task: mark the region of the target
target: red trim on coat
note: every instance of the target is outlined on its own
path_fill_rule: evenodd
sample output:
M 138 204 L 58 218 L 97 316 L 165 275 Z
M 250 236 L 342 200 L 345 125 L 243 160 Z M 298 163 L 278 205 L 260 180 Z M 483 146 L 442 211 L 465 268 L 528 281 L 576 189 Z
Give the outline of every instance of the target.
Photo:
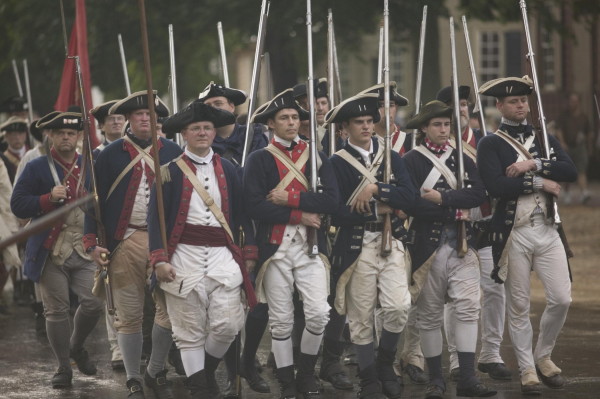
M 97 246 L 97 238 L 96 234 L 90 233 L 85 235 L 84 235 L 82 240 L 84 249 L 87 252 L 89 248 Z

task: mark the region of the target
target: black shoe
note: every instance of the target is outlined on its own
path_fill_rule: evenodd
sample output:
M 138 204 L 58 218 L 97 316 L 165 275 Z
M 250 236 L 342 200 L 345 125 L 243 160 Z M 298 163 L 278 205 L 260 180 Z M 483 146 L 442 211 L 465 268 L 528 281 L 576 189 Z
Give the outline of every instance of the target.
M 135 399 L 145 399 L 145 397 L 141 381 L 132 378 L 126 382 L 126 386 L 127 386 L 129 392 L 128 394 L 128 398 Z
M 172 382 L 166 379 L 167 370 L 166 369 L 157 373 L 154 378 L 149 375 L 147 369 L 144 375 L 144 382 L 153 392 L 156 399 L 173 399 L 173 394 L 171 390 Z
M 320 387 L 317 379 L 315 375 L 315 366 L 318 359 L 318 355 L 309 355 L 305 353 L 299 352 L 298 357 L 296 379 L 296 390 L 298 394 L 297 398 L 308 399 L 320 398 Z
M 428 383 L 429 379 L 428 374 L 424 372 L 421 368 L 415 365 L 409 363 L 406 366 L 402 365 L 402 371 L 408 375 L 411 381 L 415 384 L 420 385 L 424 385 Z
M 344 390 L 353 390 L 354 386 L 352 382 L 346 373 L 339 364 L 339 368 L 325 368 L 322 363 L 319 377 L 321 380 L 329 382 L 335 389 Z
M 271 391 L 269 386 L 267 382 L 261 377 L 257 368 L 256 367 L 256 361 L 251 365 L 247 365 L 243 357 L 240 361 L 240 368 L 239 372 L 241 377 L 245 379 L 252 390 L 259 393 L 270 393 Z
M 181 355 L 179 349 L 176 348 L 174 343 L 172 347 L 169 351 L 168 358 L 168 363 L 172 366 L 174 367 L 176 373 L 179 375 L 185 376 L 186 375 L 184 367 L 181 359 Z
M 483 373 L 487 373 L 492 379 L 501 380 L 505 380 L 507 381 L 512 379 L 512 375 L 510 370 L 506 367 L 504 363 L 478 363 L 478 370 Z
M 96 365 L 90 360 L 88 352 L 83 348 L 78 348 L 80 349 L 70 351 L 70 357 L 75 361 L 80 372 L 86 375 L 96 375 L 97 371 Z
M 291 365 L 283 368 L 276 369 L 276 374 L 278 382 L 280 386 L 280 399 L 295 399 L 297 395 L 296 392 L 296 384 L 294 371 L 294 367 L 295 366 Z
M 221 399 L 222 395 L 220 391 L 219 385 L 216 379 L 215 374 L 221 359 L 214 357 L 205 351 L 205 365 L 206 385 L 208 389 L 210 399 Z
M 401 397 L 403 387 L 393 368 L 393 363 L 396 351 L 385 350 L 379 347 L 375 364 L 377 375 L 382 387 L 382 392 L 387 398 L 396 399 Z
M 491 390 L 484 385 L 484 384 L 479 382 L 475 384 L 468 387 L 464 388 L 457 387 L 456 394 L 459 397 L 490 397 L 496 395 L 498 391 Z
M 57 369 L 56 373 L 52 376 L 52 388 L 57 389 L 71 387 L 72 383 L 72 369 L 62 366 Z
M 425 392 L 425 399 L 443 399 L 445 390 L 441 387 L 438 385 L 434 384 L 430 384 L 426 387 Z
M 559 374 L 554 375 L 550 377 L 548 377 L 542 374 L 540 369 L 536 365 L 536 371 L 542 383 L 548 387 L 552 389 L 559 389 L 563 388 L 566 383 L 566 379 Z
M 450 374 L 450 380 L 454 382 L 459 382 L 460 378 L 460 368 L 458 367 L 451 369 Z
M 356 396 L 360 399 L 386 399 L 386 396 L 382 392 L 381 385 L 377 377 L 377 372 L 373 364 L 363 370 L 359 370 L 358 376 L 360 379 L 359 385 L 359 389 Z
M 326 338 L 323 338 L 323 352 L 319 375 L 319 379 L 330 382 L 334 388 L 342 390 L 353 390 L 353 384 L 340 363 L 341 356 L 344 348 L 344 343 Z

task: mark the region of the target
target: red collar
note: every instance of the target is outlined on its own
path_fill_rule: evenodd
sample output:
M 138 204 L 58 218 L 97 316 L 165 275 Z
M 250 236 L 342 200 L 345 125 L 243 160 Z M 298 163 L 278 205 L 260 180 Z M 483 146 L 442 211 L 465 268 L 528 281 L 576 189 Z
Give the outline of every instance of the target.
M 437 156 L 440 157 L 449 147 L 449 143 L 447 142 L 441 145 L 434 144 L 433 142 L 426 137 L 424 141 L 425 146 Z

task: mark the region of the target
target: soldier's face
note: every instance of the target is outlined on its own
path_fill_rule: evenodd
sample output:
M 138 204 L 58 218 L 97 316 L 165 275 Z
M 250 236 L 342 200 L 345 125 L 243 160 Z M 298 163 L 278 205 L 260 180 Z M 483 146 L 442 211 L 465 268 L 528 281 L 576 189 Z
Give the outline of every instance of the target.
M 5 139 L 9 147 L 16 150 L 19 150 L 23 148 L 26 142 L 27 133 L 24 131 L 9 131 L 5 133 Z
M 141 139 L 146 140 L 151 138 L 151 134 L 150 113 L 148 109 L 140 109 L 131 112 L 127 116 L 127 120 L 129 121 L 131 130 L 133 134 L 137 137 Z
M 397 106 L 394 100 L 390 100 L 390 124 L 392 127 L 395 123 L 394 121 L 397 111 Z M 379 104 L 380 121 L 376 123 L 379 125 L 383 127 L 385 127 L 385 112 L 384 101 L 380 101 Z
M 187 143 L 187 147 L 191 152 L 200 156 L 204 156 L 208 153 L 216 134 L 213 122 L 207 121 L 202 121 L 189 124 L 186 128 L 183 129 L 181 133 L 184 139 Z
M 428 139 L 432 142 L 437 145 L 441 145 L 445 144 L 448 140 L 450 135 L 451 127 L 451 118 L 437 117 L 439 118 L 432 118 L 427 125 L 425 125 L 422 129 Z
M 463 129 L 467 127 L 469 121 L 469 117 L 468 102 L 466 99 L 461 99 L 460 102 L 460 108 L 459 106 L 460 114 L 461 128 Z
M 122 129 L 125 122 L 125 118 L 123 115 L 116 114 L 112 115 L 108 115 L 104 120 L 104 122 L 101 127 L 104 132 L 109 140 L 113 141 L 121 137 Z
M 50 134 L 50 139 L 55 150 L 60 153 L 68 153 L 76 150 L 77 143 L 81 135 L 77 130 L 73 129 L 53 129 Z
M 330 109 L 328 97 L 319 97 L 318 99 L 317 97 L 315 104 L 316 118 L 318 125 L 322 125 L 324 123 L 325 117 L 325 116 Z
M 235 107 L 233 103 L 229 101 L 226 97 L 220 96 L 216 96 L 218 97 L 212 97 L 205 100 L 204 99 L 204 103 L 213 107 L 216 108 L 228 111 L 232 113 L 234 113 L 235 109 Z
M 300 124 L 299 115 L 297 109 L 286 108 L 277 112 L 274 117 L 268 120 L 268 127 L 273 131 L 275 135 L 284 140 L 291 141 L 297 136 Z
M 348 134 L 348 138 L 351 143 L 365 149 L 369 148 L 374 128 L 373 117 L 371 116 L 361 116 L 352 118 L 342 123 L 343 130 Z
M 528 100 L 527 96 L 510 96 L 498 100 L 496 104 L 497 108 L 500 112 L 503 117 L 509 120 L 516 122 L 521 122 L 525 120 L 529 111 L 529 107 Z

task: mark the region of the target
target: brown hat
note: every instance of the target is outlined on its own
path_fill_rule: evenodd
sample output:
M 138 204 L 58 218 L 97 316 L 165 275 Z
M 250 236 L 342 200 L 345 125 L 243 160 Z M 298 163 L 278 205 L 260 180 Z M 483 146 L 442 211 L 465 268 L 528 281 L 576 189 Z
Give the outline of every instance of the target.
M 406 125 L 406 129 L 418 129 L 425 125 L 432 119 L 438 117 L 445 117 L 452 118 L 453 109 L 442 102 L 437 100 L 429 102 L 422 107 L 419 113 L 409 120 Z

